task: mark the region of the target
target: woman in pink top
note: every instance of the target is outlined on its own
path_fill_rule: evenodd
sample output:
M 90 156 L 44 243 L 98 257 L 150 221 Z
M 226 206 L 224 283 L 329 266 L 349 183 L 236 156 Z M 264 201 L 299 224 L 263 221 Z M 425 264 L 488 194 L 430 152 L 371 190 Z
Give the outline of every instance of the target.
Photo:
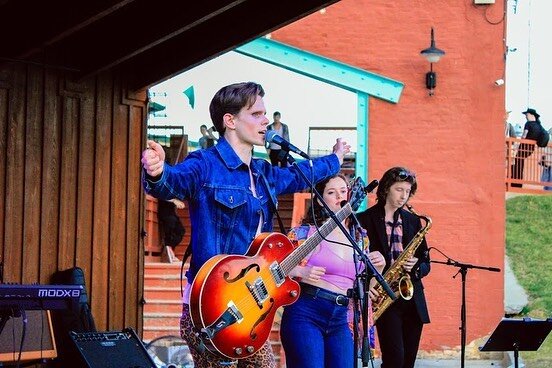
M 302 264 L 291 271 L 290 276 L 300 279 L 301 287 L 301 295 L 297 301 L 284 309 L 280 330 L 282 343 L 285 351 L 286 363 L 287 368 L 353 367 L 353 337 L 348 318 L 349 302 L 347 290 L 352 288 L 356 273 L 356 267 L 353 256 L 354 251 L 347 238 L 337 227 L 319 244 Z M 341 209 L 341 202 L 348 199 L 349 186 L 346 178 L 340 174 L 318 183 L 316 188 L 330 208 L 335 212 Z M 314 205 L 308 212 L 302 226 L 292 229 L 289 235 L 290 239 L 300 241 L 305 239 L 316 231 L 316 225 L 321 226 L 329 217 L 322 205 L 315 200 Z M 373 252 L 368 255 L 370 260 L 380 273 L 385 265 L 384 257 L 378 252 Z M 344 224 L 360 242 L 364 241 L 357 236 L 361 229 L 355 229 L 345 219 Z

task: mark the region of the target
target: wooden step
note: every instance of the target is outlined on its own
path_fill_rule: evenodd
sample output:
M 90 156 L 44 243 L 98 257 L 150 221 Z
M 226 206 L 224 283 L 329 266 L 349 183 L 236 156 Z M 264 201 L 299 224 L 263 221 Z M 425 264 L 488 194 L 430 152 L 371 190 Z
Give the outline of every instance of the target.
M 144 285 L 148 287 L 178 287 L 180 290 L 180 276 L 172 274 L 162 275 L 152 275 L 146 274 L 144 277 Z M 186 282 L 184 279 L 183 283 L 183 287 L 185 286 Z
M 177 313 L 173 312 L 170 313 L 166 312 L 156 312 L 154 313 L 144 313 L 143 322 L 145 326 L 156 327 L 168 327 L 179 326 L 180 323 L 181 313 Z
M 168 277 L 168 275 L 175 276 L 180 276 L 181 263 L 173 263 L 151 262 L 145 263 L 145 268 L 144 272 L 145 276 L 151 277 L 155 275 L 163 276 Z M 185 265 L 184 270 L 184 274 L 188 269 L 188 265 Z
M 181 300 L 181 291 L 180 286 L 159 287 L 155 286 L 144 286 L 144 295 L 146 302 L 150 299 L 156 299 L 171 300 L 176 299 Z
M 149 299 L 151 300 L 146 300 L 146 304 L 144 306 L 144 314 L 149 313 L 182 313 L 182 303 L 180 299 L 168 300 L 161 300 Z

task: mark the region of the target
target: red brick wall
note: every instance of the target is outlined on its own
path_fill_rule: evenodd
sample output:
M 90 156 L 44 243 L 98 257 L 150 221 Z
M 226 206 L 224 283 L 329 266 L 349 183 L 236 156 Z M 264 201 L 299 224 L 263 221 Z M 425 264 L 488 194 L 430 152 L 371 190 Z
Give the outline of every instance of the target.
M 437 247 L 450 257 L 461 262 L 503 268 L 505 207 L 504 202 L 504 139 L 503 134 L 504 88 L 495 86 L 493 81 L 504 76 L 504 22 L 500 23 L 505 5 L 500 1 L 488 6 L 474 6 L 472 0 L 394 1 L 370 0 L 343 0 L 337 4 L 273 33 L 273 39 L 403 82 L 405 86 L 399 104 L 394 104 L 371 98 L 369 108 L 369 178 L 379 178 L 387 168 L 396 165 L 404 165 L 417 172 L 420 189 L 412 202 L 419 212 L 432 217 L 434 225 L 428 237 L 431 246 Z M 459 334 L 461 291 L 460 277 L 452 279 L 456 268 L 435 264 L 425 282 L 432 323 L 424 329 L 421 349 L 428 351 L 456 347 L 461 343 Z M 467 275 L 468 342 L 491 332 L 503 314 L 503 274 L 472 270 Z M 433 67 L 438 76 L 435 95 L 430 97 L 425 87 L 425 74 L 429 69 L 429 63 L 420 56 L 420 50 L 429 47 L 431 26 L 435 28 L 437 47 L 446 51 L 445 57 Z M 434 259 L 440 258 L 436 252 L 430 252 Z

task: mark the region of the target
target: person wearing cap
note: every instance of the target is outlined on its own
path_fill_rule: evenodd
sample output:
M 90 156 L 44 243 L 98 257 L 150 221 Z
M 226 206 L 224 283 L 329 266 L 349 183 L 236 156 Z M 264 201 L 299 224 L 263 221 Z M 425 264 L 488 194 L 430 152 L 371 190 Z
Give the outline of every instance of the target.
M 534 108 L 529 108 L 521 113 L 526 116 L 527 123 L 526 121 L 521 139 L 533 140 L 536 142 L 540 133 L 540 125 L 541 123 L 539 119 L 540 116 Z M 511 172 L 511 179 L 523 179 L 523 176 L 525 159 L 533 153 L 535 149 L 535 144 L 521 143 L 517 152 Z M 522 183 L 512 183 L 511 187 L 522 187 Z

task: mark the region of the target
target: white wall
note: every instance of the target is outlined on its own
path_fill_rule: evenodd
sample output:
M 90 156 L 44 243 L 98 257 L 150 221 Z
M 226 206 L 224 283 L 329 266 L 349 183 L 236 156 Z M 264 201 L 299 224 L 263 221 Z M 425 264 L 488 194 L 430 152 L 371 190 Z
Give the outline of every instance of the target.
M 271 122 L 273 111 L 281 111 L 282 121 L 290 126 L 290 139 L 298 148 L 307 149 L 309 126 L 322 127 L 337 126 L 346 127 L 357 126 L 357 99 L 356 94 L 254 59 L 235 52 L 230 52 L 150 88 L 151 92 L 167 92 L 167 98 L 153 100 L 167 106 L 166 110 L 167 118 L 150 118 L 150 125 L 183 125 L 190 141 L 197 141 L 200 136 L 200 124 L 212 125 L 208 110 L 209 104 L 213 96 L 221 87 L 233 83 L 247 81 L 254 81 L 262 85 L 266 93 L 264 99 L 268 117 Z M 331 148 L 335 142 L 336 136 L 318 134 L 317 142 L 311 142 L 311 148 Z M 193 84 L 195 88 L 195 107 L 191 108 L 183 91 Z M 356 133 L 348 133 L 345 138 L 356 149 Z M 256 147 L 256 151 L 264 152 L 263 148 Z

